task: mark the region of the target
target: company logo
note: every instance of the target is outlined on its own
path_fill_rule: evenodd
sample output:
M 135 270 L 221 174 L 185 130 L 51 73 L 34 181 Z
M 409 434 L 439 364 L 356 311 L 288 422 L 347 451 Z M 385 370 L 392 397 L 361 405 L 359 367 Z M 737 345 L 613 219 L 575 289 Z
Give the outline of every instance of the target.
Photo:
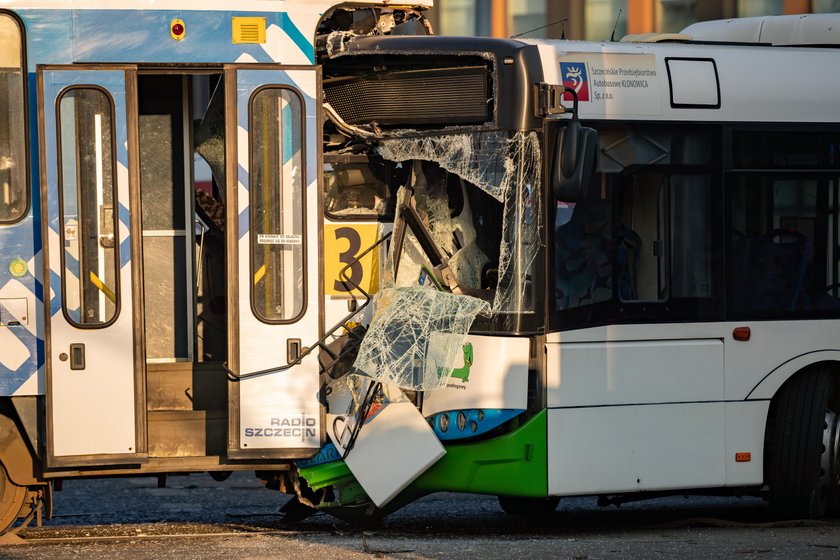
M 463 346 L 464 365 L 457 369 L 453 369 L 449 376 L 450 378 L 459 379 L 464 383 L 469 382 L 470 369 L 474 359 L 473 347 L 471 343 L 468 343 Z M 444 376 L 447 371 L 443 368 L 438 368 L 438 374 L 439 378 Z
M 560 62 L 560 69 L 564 87 L 574 90 L 577 94 L 579 101 L 589 101 L 589 83 L 587 71 L 585 63 L 579 62 Z M 568 93 L 564 95 L 564 100 L 573 100 L 572 95 Z
M 299 417 L 293 417 L 271 418 L 268 426 L 260 427 L 244 427 L 244 436 L 249 438 L 256 437 L 299 438 L 301 442 L 309 439 L 318 437 L 316 419 L 303 414 Z

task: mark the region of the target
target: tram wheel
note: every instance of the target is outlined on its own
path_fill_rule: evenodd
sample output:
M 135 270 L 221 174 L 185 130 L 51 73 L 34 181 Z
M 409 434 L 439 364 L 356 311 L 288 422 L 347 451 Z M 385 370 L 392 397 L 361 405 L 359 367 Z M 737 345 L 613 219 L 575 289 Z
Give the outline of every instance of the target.
M 824 370 L 814 370 L 797 376 L 783 386 L 773 404 L 771 416 L 767 478 L 770 490 L 769 496 L 771 509 L 776 516 L 786 518 L 803 518 L 818 519 L 824 516 L 829 504 L 840 488 L 840 417 L 839 394 L 835 394 L 837 385 L 830 371 Z
M 23 486 L 18 486 L 11 481 L 6 473 L 5 467 L 0 462 L 0 534 L 4 533 L 7 529 L 11 527 L 17 519 L 20 512 L 25 505 L 27 493 L 27 487 Z
M 521 516 L 538 516 L 551 514 L 555 511 L 559 501 L 559 497 L 533 498 L 498 496 L 499 504 L 503 511 L 510 515 Z

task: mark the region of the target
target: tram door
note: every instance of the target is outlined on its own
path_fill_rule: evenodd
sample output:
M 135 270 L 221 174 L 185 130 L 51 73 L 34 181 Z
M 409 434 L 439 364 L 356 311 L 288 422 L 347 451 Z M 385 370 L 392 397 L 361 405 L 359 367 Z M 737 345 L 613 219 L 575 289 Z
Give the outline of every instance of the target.
M 227 131 L 228 222 L 229 272 L 229 366 L 238 376 L 296 362 L 307 346 L 319 338 L 320 294 L 318 247 L 321 224 L 318 168 L 321 126 L 319 121 L 320 69 L 248 65 L 226 66 L 225 82 L 228 88 Z M 228 456 L 236 458 L 284 458 L 310 456 L 321 446 L 322 437 L 317 355 L 316 351 L 286 371 L 232 380 L 229 385 L 229 425 Z
M 137 140 L 129 134 L 128 116 L 135 113 L 135 68 L 122 66 L 38 67 L 39 103 L 42 114 L 40 137 L 43 159 L 42 209 L 44 250 L 44 284 L 46 305 L 47 459 L 49 466 L 137 463 L 146 459 L 142 369 L 142 327 L 136 323 L 137 303 L 132 296 L 137 279 L 133 274 L 133 256 L 138 254 L 138 222 L 129 177 L 129 159 Z

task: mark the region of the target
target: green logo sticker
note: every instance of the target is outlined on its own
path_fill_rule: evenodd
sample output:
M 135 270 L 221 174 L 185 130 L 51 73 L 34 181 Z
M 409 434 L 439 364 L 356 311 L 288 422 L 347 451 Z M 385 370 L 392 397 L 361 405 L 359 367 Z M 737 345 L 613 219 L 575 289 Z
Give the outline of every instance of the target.
M 468 343 L 463 346 L 464 365 L 462 367 L 455 369 L 451 372 L 450 377 L 458 379 L 465 383 L 469 381 L 470 369 L 474 361 L 473 348 L 472 343 Z M 438 368 L 438 376 L 441 377 L 445 374 L 445 368 Z

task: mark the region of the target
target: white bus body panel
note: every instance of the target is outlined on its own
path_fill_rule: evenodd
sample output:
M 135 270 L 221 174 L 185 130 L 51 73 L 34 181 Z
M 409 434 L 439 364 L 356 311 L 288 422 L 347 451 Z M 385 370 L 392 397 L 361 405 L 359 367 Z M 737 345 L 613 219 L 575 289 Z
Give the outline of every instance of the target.
M 840 14 L 820 13 L 818 14 L 795 14 L 780 16 L 763 16 L 698 22 L 688 26 L 681 33 L 700 41 L 741 42 L 752 43 L 767 43 L 775 45 L 835 45 L 840 43 Z
M 764 439 L 768 410 L 769 412 L 770 400 L 755 401 L 725 402 L 726 426 L 726 449 L 725 453 L 726 479 L 726 486 L 732 487 L 758 485 L 762 484 L 763 478 Z M 750 453 L 750 461 L 736 462 L 737 453 Z
M 559 409 L 548 409 L 548 494 L 553 495 L 577 495 L 721 486 L 725 476 L 723 431 L 725 427 L 724 403 L 675 404 Z
M 549 491 L 553 494 L 577 494 L 644 490 L 758 485 L 763 482 L 764 437 L 770 400 L 789 377 L 812 363 L 840 359 L 840 321 L 756 321 L 705 324 L 615 325 L 550 334 L 546 337 L 549 459 Z M 731 338 L 734 328 L 750 326 L 751 339 L 743 343 Z M 736 453 L 751 453 L 749 462 L 736 462 Z
M 822 361 L 840 361 L 840 320 L 795 321 L 774 321 L 750 322 L 729 325 L 729 333 L 736 326 L 750 326 L 752 338 L 747 342 L 728 341 L 726 354 L 727 374 L 727 399 L 771 399 L 784 381 L 807 365 Z
M 633 120 L 706 122 L 710 121 L 804 123 L 838 122 L 837 97 L 840 92 L 840 58 L 835 50 L 824 48 L 678 44 L 672 43 L 605 43 L 519 39 L 538 46 L 546 83 L 572 85 L 585 81 L 589 95 L 578 104 L 581 120 Z M 673 98 L 672 89 L 679 95 L 696 86 L 697 75 L 677 71 L 670 75 L 667 60 L 714 61 L 720 96 L 720 107 L 704 103 L 697 106 Z M 704 98 L 708 98 L 709 84 L 703 84 Z M 709 67 L 704 67 L 703 75 L 710 76 Z
M 708 339 L 689 339 L 683 340 L 622 341 L 552 344 L 547 345 L 547 391 L 549 408 L 568 407 L 690 402 L 723 400 L 724 392 L 723 345 L 722 340 Z
M 472 335 L 467 338 L 467 343 L 473 345 L 473 360 L 467 382 L 452 377 L 443 389 L 426 392 L 423 401 L 423 415 L 428 417 L 440 412 L 467 409 L 526 409 L 528 393 L 528 366 L 530 346 L 530 339 L 522 337 L 497 337 Z M 465 359 L 460 355 L 452 369 L 463 367 Z
M 635 340 L 626 340 L 612 328 L 596 341 L 565 342 L 565 332 L 560 341 L 546 344 L 547 366 L 549 494 L 561 495 L 721 486 L 725 483 L 724 343 L 707 331 L 703 337 L 668 340 L 665 332 Z M 636 338 L 645 327 L 635 327 Z

